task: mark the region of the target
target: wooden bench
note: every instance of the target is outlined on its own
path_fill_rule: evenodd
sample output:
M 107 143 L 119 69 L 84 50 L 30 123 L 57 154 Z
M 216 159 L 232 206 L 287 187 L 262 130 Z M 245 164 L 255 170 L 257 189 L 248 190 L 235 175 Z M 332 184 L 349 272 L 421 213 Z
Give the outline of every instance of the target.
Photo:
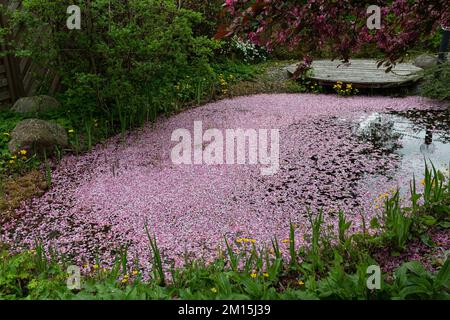
M 339 81 L 346 83 L 352 83 L 354 87 L 367 88 L 387 88 L 408 85 L 418 80 L 422 77 L 419 73 L 422 69 L 415 66 L 409 63 L 398 63 L 390 72 L 386 73 L 384 67 L 377 68 L 377 60 L 354 59 L 345 65 L 341 61 L 321 60 L 313 61 L 311 71 L 307 78 L 314 80 L 321 85 L 331 85 Z M 298 66 L 295 64 L 287 67 L 288 73 L 293 74 Z

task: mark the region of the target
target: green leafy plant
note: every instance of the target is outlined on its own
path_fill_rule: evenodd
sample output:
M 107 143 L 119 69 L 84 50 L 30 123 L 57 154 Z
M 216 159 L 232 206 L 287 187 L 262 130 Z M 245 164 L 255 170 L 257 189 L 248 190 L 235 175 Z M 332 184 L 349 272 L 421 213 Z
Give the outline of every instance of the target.
M 153 261 L 152 262 L 154 274 L 154 279 L 156 279 L 159 285 L 164 285 L 165 281 L 165 276 L 162 263 L 161 255 L 158 246 L 157 247 L 156 237 L 152 237 L 149 232 L 147 226 L 145 226 L 146 231 L 151 248 L 152 252 Z
M 436 274 L 432 274 L 426 271 L 420 263 L 415 261 L 404 263 L 399 269 L 395 271 L 395 281 L 392 287 L 394 294 L 394 299 L 439 299 L 446 300 L 450 299 L 450 261 L 447 259 L 444 265 Z
M 421 95 L 432 98 L 442 100 L 450 100 L 450 89 L 448 85 L 450 80 L 450 61 L 442 64 L 437 65 L 424 71 L 423 72 L 423 81 L 420 86 L 420 91 Z
M 450 206 L 449 199 L 450 195 L 450 179 L 446 178 L 443 173 L 437 170 L 436 169 L 433 163 L 431 163 L 431 169 L 426 162 L 425 165 L 425 170 L 423 198 L 426 210 L 435 215 L 438 219 L 449 218 Z
M 392 243 L 395 249 L 402 250 L 406 243 L 410 234 L 411 227 L 413 220 L 402 207 L 400 204 L 400 194 L 398 189 L 391 198 L 387 198 L 385 202 L 385 206 L 382 219 L 383 221 L 386 234 L 386 237 L 390 243 Z

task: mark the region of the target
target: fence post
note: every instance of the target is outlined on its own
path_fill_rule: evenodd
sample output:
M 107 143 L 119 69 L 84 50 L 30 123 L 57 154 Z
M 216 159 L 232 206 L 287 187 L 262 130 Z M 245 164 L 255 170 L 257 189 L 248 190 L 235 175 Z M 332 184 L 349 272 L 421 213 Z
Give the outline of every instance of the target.
M 438 58 L 439 63 L 443 63 L 447 61 L 448 49 L 449 42 L 450 38 L 450 28 L 447 28 L 443 27 L 442 32 L 442 37 L 439 51 Z
M 19 61 L 15 56 L 8 54 L 3 58 L 6 72 L 11 102 L 13 103 L 19 98 L 25 96 L 25 92 L 23 84 L 22 77 L 20 70 Z M 6 19 L 0 11 L 0 27 L 3 27 L 7 25 Z M 1 51 L 6 52 L 11 49 L 7 44 L 2 44 Z M 8 4 L 2 0 L 0 3 L 1 4 L 6 6 Z M 7 38 L 8 41 L 12 39 Z

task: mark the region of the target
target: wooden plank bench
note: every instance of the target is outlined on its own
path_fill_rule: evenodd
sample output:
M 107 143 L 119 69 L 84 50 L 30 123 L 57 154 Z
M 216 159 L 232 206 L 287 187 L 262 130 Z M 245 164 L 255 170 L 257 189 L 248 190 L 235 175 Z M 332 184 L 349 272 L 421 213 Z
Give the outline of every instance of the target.
M 387 88 L 408 85 L 422 78 L 419 72 L 421 69 L 409 63 L 398 63 L 390 72 L 386 73 L 384 67 L 377 68 L 377 60 L 354 59 L 345 64 L 340 61 L 322 60 L 313 61 L 311 71 L 307 78 L 314 80 L 321 85 L 331 85 L 339 81 L 346 83 L 352 83 L 354 87 L 367 88 Z M 297 67 L 297 63 L 288 67 L 287 70 L 290 74 L 294 73 Z

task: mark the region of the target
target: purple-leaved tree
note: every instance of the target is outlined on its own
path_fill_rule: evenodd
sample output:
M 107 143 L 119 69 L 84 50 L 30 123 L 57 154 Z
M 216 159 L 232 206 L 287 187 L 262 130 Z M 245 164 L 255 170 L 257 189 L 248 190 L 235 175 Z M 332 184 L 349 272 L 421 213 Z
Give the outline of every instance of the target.
M 331 48 L 335 59 L 339 58 L 346 61 L 365 44 L 374 43 L 385 56 L 384 66 L 389 70 L 395 62 L 401 59 L 410 48 L 417 44 L 419 40 L 429 37 L 440 27 L 450 25 L 448 0 L 419 0 L 413 1 L 401 0 L 381 1 L 373 0 L 369 1 L 291 0 L 286 1 L 266 0 L 227 0 L 225 4 L 226 9 L 235 18 L 230 25 L 220 27 L 216 36 L 220 38 L 234 34 L 246 34 L 251 41 L 270 49 L 280 44 L 295 47 L 300 43 L 307 50 L 327 47 Z M 381 28 L 370 30 L 367 25 L 367 20 L 370 15 L 366 11 L 370 5 L 376 5 L 380 7 L 381 17 Z M 299 68 L 298 73 L 302 72 L 311 62 L 311 57 L 305 54 L 303 68 Z

